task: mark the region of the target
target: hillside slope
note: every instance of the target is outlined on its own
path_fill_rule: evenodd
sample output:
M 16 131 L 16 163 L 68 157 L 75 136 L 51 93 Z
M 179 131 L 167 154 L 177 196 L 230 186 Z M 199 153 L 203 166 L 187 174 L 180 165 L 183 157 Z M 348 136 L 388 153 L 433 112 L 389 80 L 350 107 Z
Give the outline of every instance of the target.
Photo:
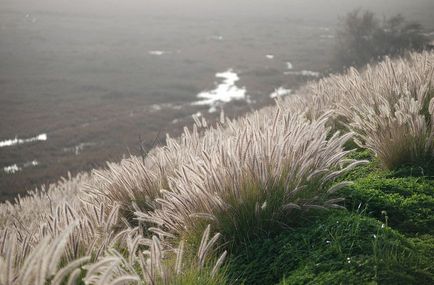
M 334 75 L 304 87 L 297 95 L 278 100 L 275 106 L 262 109 L 237 120 L 229 120 L 222 115 L 219 123 L 209 127 L 205 120 L 196 118 L 196 124 L 177 139 L 167 138 L 167 145 L 152 150 L 146 158 L 132 157 L 122 160 L 119 164 L 109 163 L 106 169 L 67 178 L 48 188 L 0 205 L 0 284 L 149 284 L 222 284 L 226 283 L 287 284 L 428 284 L 434 281 L 432 262 L 434 240 L 432 235 L 434 199 L 434 53 L 411 54 L 407 59 L 387 60 L 362 72 L 352 69 L 343 75 Z

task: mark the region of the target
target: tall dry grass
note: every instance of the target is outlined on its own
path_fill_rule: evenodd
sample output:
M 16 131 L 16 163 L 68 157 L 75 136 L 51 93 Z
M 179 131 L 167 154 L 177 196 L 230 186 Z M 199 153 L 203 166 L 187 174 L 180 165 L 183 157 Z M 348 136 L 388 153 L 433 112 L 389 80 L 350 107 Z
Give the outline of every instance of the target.
M 392 168 L 405 163 L 416 164 L 423 160 L 433 161 L 433 137 L 434 103 L 432 90 L 434 53 L 412 54 L 407 59 L 389 60 L 360 72 L 353 69 L 344 75 L 334 75 L 301 89 L 300 94 L 277 102 L 276 106 L 268 107 L 236 120 L 230 120 L 222 116 L 219 122 L 210 127 L 205 120 L 198 119 L 191 130 L 186 128 L 180 139 L 167 138 L 166 146 L 153 149 L 145 159 L 134 157 L 122 160 L 119 164 L 109 163 L 106 169 L 65 179 L 42 190 L 0 205 L 0 284 L 76 284 L 80 281 L 90 284 L 153 284 L 186 283 L 197 278 L 211 284 L 219 284 L 221 276 L 218 269 L 227 253 L 210 249 L 217 247 L 217 239 L 238 242 L 258 231 L 267 231 L 273 225 L 283 226 L 294 217 L 293 212 L 301 213 L 312 208 L 339 207 L 340 197 L 335 197 L 335 191 L 348 183 L 335 184 L 333 180 L 363 162 L 348 160 L 344 146 L 352 137 L 362 147 L 372 150 L 386 167 Z M 184 237 L 196 237 L 196 242 L 189 239 L 186 246 L 192 249 L 184 253 Z
M 393 60 L 389 58 L 375 66 L 367 66 L 361 73 L 352 67 L 345 75 L 333 75 L 318 82 L 304 88 L 303 92 L 306 93 L 303 99 L 309 107 L 309 116 L 314 118 L 329 110 L 334 110 L 336 115 L 334 125 L 344 125 L 356 135 L 356 141 L 359 146 L 372 150 L 386 168 L 393 169 L 404 164 L 415 165 L 423 164 L 427 167 L 432 167 L 434 155 L 434 114 L 433 110 L 434 100 L 434 52 L 429 52 L 411 54 L 407 57 Z
M 359 73 L 353 68 L 347 77 L 342 78 L 342 86 L 350 86 L 346 90 L 345 96 L 338 105 L 338 112 L 346 118 L 350 129 L 358 134 L 358 144 L 375 152 L 385 167 L 392 169 L 404 164 L 416 165 L 430 161 L 434 164 L 434 112 L 433 108 L 434 102 L 434 58 L 432 54 L 425 53 L 421 55 L 415 54 L 406 60 L 402 59 L 393 61 L 388 59 L 374 67 L 368 67 L 364 73 Z
M 151 211 L 136 213 L 140 221 L 157 225 L 159 230 L 163 229 L 171 234 L 181 235 L 185 232 L 198 229 L 198 220 L 203 217 L 209 220 L 228 237 L 247 233 L 243 231 L 254 231 L 261 227 L 271 223 L 284 223 L 288 213 L 292 210 L 325 207 L 338 207 L 337 200 L 329 197 L 336 188 L 329 188 L 332 180 L 361 163 L 344 159 L 350 151 L 344 151 L 343 146 L 353 134 L 349 133 L 343 135 L 336 133 L 329 137 L 329 131 L 325 126 L 330 114 L 326 114 L 315 120 L 309 121 L 300 113 L 284 113 L 279 106 L 265 113 L 259 112 L 229 124 L 226 132 L 207 132 L 202 136 L 195 134 L 186 135 L 184 143 L 188 145 L 198 145 L 200 151 L 195 151 L 190 162 L 183 164 L 169 180 L 168 190 L 162 190 L 162 197 L 157 199 L 159 207 Z M 174 151 L 182 146 L 182 144 L 172 146 Z

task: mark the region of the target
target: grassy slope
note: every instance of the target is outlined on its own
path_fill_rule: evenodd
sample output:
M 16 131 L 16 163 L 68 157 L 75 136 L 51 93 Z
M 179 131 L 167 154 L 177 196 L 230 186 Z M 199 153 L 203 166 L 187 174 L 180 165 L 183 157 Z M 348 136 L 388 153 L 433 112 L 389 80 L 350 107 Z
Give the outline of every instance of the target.
M 227 270 L 230 282 L 250 284 L 333 284 L 434 284 L 434 267 L 431 260 L 434 255 L 434 238 L 433 234 L 434 218 L 434 178 L 427 176 L 415 176 L 416 170 L 385 171 L 379 168 L 377 160 L 371 158 L 367 152 L 357 152 L 358 158 L 370 158 L 370 164 L 360 167 L 348 174 L 346 178 L 355 181 L 354 185 L 341 190 L 346 198 L 346 210 L 312 211 L 297 220 L 288 230 L 280 234 L 261 237 L 239 248 L 237 252 L 232 253 Z
M 69 278 L 97 285 L 111 284 L 120 278 L 150 279 L 152 284 L 412 284 L 434 284 L 434 268 L 431 261 L 434 255 L 433 216 L 434 202 L 433 155 L 430 136 L 434 119 L 434 99 L 430 99 L 430 120 L 414 113 L 423 105 L 413 105 L 416 99 L 408 97 L 407 104 L 389 106 L 380 102 L 395 101 L 396 70 L 402 70 L 402 80 L 417 90 L 421 85 L 419 75 L 433 82 L 431 69 L 420 66 L 432 66 L 432 60 L 419 56 L 413 69 L 402 62 L 394 68 L 389 61 L 368 74 L 368 78 L 376 78 L 384 72 L 387 79 L 371 82 L 352 74 L 329 81 L 318 87 L 326 102 L 319 102 L 313 93 L 302 101 L 289 101 L 277 108 L 264 109 L 241 121 L 231 122 L 223 129 L 210 130 L 201 137 L 198 131 L 186 132 L 179 142 L 169 139 L 166 148 L 157 149 L 143 162 L 139 157 L 126 160 L 104 172 L 67 180 L 45 193 L 19 200 L 16 205 L 5 204 L 0 206 L 0 256 L 0 283 L 21 284 L 63 284 L 55 282 L 74 269 Z M 373 108 L 415 117 L 411 125 L 404 121 L 396 126 L 397 118 L 378 113 L 378 120 L 367 120 L 348 111 L 348 119 L 356 126 L 364 124 L 359 134 L 364 142 L 374 136 L 370 149 L 387 154 L 379 157 L 383 166 L 390 158 L 393 171 L 387 171 L 380 167 L 380 162 L 364 149 L 353 153 L 354 159 L 368 159 L 369 163 L 356 168 L 348 173 L 340 169 L 347 152 L 341 150 L 350 137 L 331 136 L 324 142 L 329 132 L 324 126 L 326 119 L 308 121 L 291 113 L 310 103 L 309 116 L 329 111 L 335 103 L 342 107 L 345 103 L 337 86 L 359 86 L 355 82 L 364 85 L 352 92 L 373 100 L 379 90 L 386 90 L 378 103 L 366 104 L 357 97 L 346 105 L 361 107 L 357 113 L 364 114 Z M 345 209 L 337 209 L 336 199 L 327 200 L 342 181 L 355 181 L 339 191 L 338 195 L 346 198 Z M 229 252 L 223 270 L 213 277 L 214 264 L 218 264 L 223 250 Z M 401 157 L 415 152 L 410 161 L 416 166 L 402 166 Z M 128 223 L 122 224 L 119 220 L 141 222 L 145 226 L 133 230 Z M 83 266 L 73 262 L 82 257 L 90 261 Z M 376 125 L 382 126 L 374 135 L 370 130 Z M 179 239 L 187 245 L 185 253 Z M 348 142 L 346 149 L 356 147 Z M 364 86 L 375 85 L 372 91 Z M 332 129 L 340 126 L 331 122 Z M 150 261 L 142 257 L 144 251 Z M 163 186 L 171 191 L 160 191 Z M 152 270 L 152 276 L 143 275 Z M 394 110 L 402 105 L 402 110 Z

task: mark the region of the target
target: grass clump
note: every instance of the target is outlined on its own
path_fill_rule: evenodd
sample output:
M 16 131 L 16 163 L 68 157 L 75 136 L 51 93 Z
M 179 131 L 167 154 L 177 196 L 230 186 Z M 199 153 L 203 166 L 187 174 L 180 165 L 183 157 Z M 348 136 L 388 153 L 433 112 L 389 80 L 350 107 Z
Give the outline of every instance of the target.
M 422 61 L 411 56 L 408 61 L 403 60 L 392 62 L 389 58 L 374 68 L 368 66 L 363 74 L 355 70 L 351 70 L 346 78 L 342 78 L 338 80 L 345 88 L 341 91 L 346 92 L 346 96 L 338 104 L 338 111 L 348 122 L 349 129 L 357 135 L 356 143 L 360 146 L 371 150 L 376 154 L 384 168 L 392 170 L 407 165 L 422 167 L 428 162 L 432 165 L 434 154 L 433 134 L 434 104 L 432 85 L 434 79 L 431 65 L 419 65 Z M 416 75 L 415 70 L 420 68 L 424 70 Z M 428 53 L 422 56 L 426 56 L 428 61 Z M 352 81 L 352 84 L 344 84 Z
M 256 240 L 233 255 L 227 269 L 232 280 L 237 283 L 252 284 L 302 284 L 359 284 L 372 282 L 372 284 L 431 284 L 434 280 L 434 272 L 431 266 L 430 257 L 425 249 L 430 245 L 422 242 L 417 243 L 390 228 L 385 226 L 379 221 L 361 214 L 333 210 L 326 212 L 322 211 L 312 215 L 299 226 L 275 236 Z
M 212 277 L 210 274 L 211 271 L 202 271 L 196 268 L 192 268 L 185 271 L 174 280 L 173 280 L 171 284 L 176 285 L 219 285 L 228 283 L 224 274 L 220 273 Z
M 314 208 L 336 208 L 341 200 L 339 196 L 334 195 L 338 188 L 347 185 L 344 181 L 333 188 L 328 186 L 336 179 L 365 162 L 346 158 L 351 151 L 344 151 L 344 144 L 352 137 L 352 133 L 342 134 L 337 132 L 329 136 L 330 130 L 325 124 L 332 114 L 327 114 L 315 120 L 307 120 L 301 113 L 286 113 L 280 108 L 267 114 L 266 120 L 241 119 L 232 128 L 234 133 L 217 135 L 209 133 L 202 138 L 189 136 L 189 145 L 218 145 L 218 147 L 205 148 L 194 158 L 194 162 L 179 169 L 169 182 L 169 190 L 161 190 L 161 198 L 155 200 L 160 205 L 154 211 L 136 212 L 138 221 L 158 226 L 160 231 L 177 236 L 185 236 L 189 239 L 196 240 L 204 224 L 212 224 L 214 230 L 222 234 L 223 238 L 233 246 L 238 246 L 254 238 L 264 232 L 269 232 L 286 224 L 293 212 L 308 210 Z

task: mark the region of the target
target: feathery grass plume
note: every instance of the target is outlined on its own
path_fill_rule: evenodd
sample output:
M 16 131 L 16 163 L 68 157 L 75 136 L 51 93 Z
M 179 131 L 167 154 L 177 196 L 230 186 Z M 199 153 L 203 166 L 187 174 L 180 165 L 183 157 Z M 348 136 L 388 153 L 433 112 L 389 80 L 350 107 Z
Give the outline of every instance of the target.
M 201 140 L 202 150 L 191 162 L 180 167 L 174 176 L 169 178 L 169 191 L 162 191 L 162 198 L 157 200 L 161 208 L 146 212 L 136 211 L 139 220 L 159 225 L 164 231 L 179 234 L 198 230 L 198 217 L 207 217 L 227 239 L 232 237 L 247 238 L 249 234 L 264 230 L 267 226 L 287 221 L 288 211 L 293 208 L 306 209 L 310 208 L 335 206 L 336 199 L 329 202 L 328 184 L 351 168 L 356 166 L 359 162 L 353 162 L 340 168 L 341 164 L 346 164 L 344 159 L 349 152 L 343 150 L 343 146 L 353 134 L 349 133 L 342 135 L 336 133 L 329 138 L 325 124 L 330 114 L 325 114 L 316 120 L 310 121 L 304 118 L 303 114 L 284 114 L 279 107 L 266 114 L 258 112 L 241 120 L 230 122 L 226 131 L 218 132 L 206 132 L 201 139 L 192 135 L 188 139 L 192 141 Z
M 83 199 L 89 204 L 93 204 L 97 202 L 103 202 L 109 212 L 113 206 L 119 204 L 121 211 L 121 215 L 127 219 L 130 223 L 133 222 L 133 213 L 136 207 L 143 210 L 149 210 L 154 208 L 154 202 L 155 198 L 159 197 L 159 190 L 165 186 L 165 181 L 164 174 L 152 165 L 145 166 L 143 160 L 135 156 L 122 160 L 119 164 L 113 163 L 107 163 L 107 170 L 94 170 L 92 183 L 85 186 L 86 195 Z
M 213 257 L 210 252 L 219 236 L 217 233 L 210 241 L 209 239 L 210 227 L 208 227 L 203 235 L 201 247 L 196 256 L 187 256 L 188 265 L 183 259 L 184 253 L 184 242 L 181 241 L 178 248 L 174 248 L 158 237 L 144 238 L 139 234 L 137 229 L 130 229 L 127 240 L 127 251 L 122 254 L 117 250 L 112 248 L 107 251 L 107 254 L 94 263 L 85 266 L 86 274 L 83 279 L 86 284 L 100 285 L 111 284 L 123 284 L 128 281 L 128 284 L 195 284 L 200 281 L 212 284 L 221 284 L 224 279 L 224 275 L 217 273 L 222 264 L 227 253 L 225 251 L 213 264 Z
M 352 69 L 348 75 L 339 78 L 339 83 L 343 88 L 345 95 L 338 104 L 338 112 L 346 118 L 350 130 L 357 134 L 357 141 L 360 146 L 370 149 L 376 153 L 380 160 L 386 168 L 392 169 L 404 164 L 416 165 L 422 165 L 427 162 L 434 163 L 434 113 L 429 107 L 434 101 L 434 53 L 424 53 L 422 54 L 413 54 L 407 59 L 392 60 L 388 59 L 373 68 L 369 66 L 362 74 Z
M 0 230 L 0 249 L 2 249 L 1 256 L 9 254 L 5 249 L 12 248 L 14 252 L 14 265 L 16 271 L 24 270 L 27 261 L 32 260 L 29 256 L 33 256 L 35 264 L 45 256 L 44 249 L 42 244 L 54 243 L 67 232 L 68 236 L 61 240 L 62 244 L 58 245 L 56 253 L 63 258 L 59 261 L 63 264 L 67 264 L 76 260 L 81 257 L 91 256 L 95 259 L 113 245 L 117 240 L 123 236 L 124 231 L 118 231 L 116 227 L 118 212 L 118 207 L 113 208 L 112 212 L 105 214 L 103 205 L 97 206 L 95 205 L 91 206 L 85 205 L 80 209 L 73 209 L 68 203 L 64 202 L 52 210 L 52 214 L 41 215 L 38 220 L 40 224 L 36 227 L 27 229 L 23 224 L 15 224 L 5 229 Z M 4 274 L 5 267 L 0 268 L 0 275 Z M 39 247 L 39 251 L 34 250 Z
M 0 205 L 0 240 L 1 248 L 11 248 L 13 243 L 15 254 L 15 264 L 16 270 L 20 270 L 29 254 L 42 243 L 45 241 L 55 239 L 73 224 L 80 220 L 81 210 L 79 199 L 79 188 L 83 181 L 88 180 L 89 176 L 85 174 L 80 174 L 75 177 L 70 177 L 39 191 L 29 192 L 29 196 L 23 197 L 19 197 L 15 200 L 15 204 L 8 202 Z M 65 251 L 61 253 L 66 262 L 71 261 L 84 254 L 83 251 L 78 255 L 76 244 L 81 244 L 82 249 L 88 248 L 90 239 L 86 239 L 87 230 L 84 221 L 80 221 L 73 229 L 73 233 L 68 238 L 67 246 L 62 247 Z M 42 255 L 37 258 L 43 258 Z
M 66 246 L 74 228 L 79 224 L 73 222 L 69 227 L 64 230 L 61 234 L 54 238 L 46 237 L 40 240 L 36 247 L 30 248 L 28 253 L 21 262 L 19 253 L 17 251 L 17 240 L 19 239 L 16 234 L 9 235 L 0 243 L 2 251 L 0 253 L 0 284 L 11 285 L 37 285 L 54 284 L 52 285 L 62 284 L 70 273 L 91 259 L 88 255 L 79 259 L 68 262 L 64 262 L 64 267 L 60 266 L 65 257 L 64 254 Z M 7 248 L 5 245 L 7 242 Z
M 69 205 L 74 208 L 80 208 L 79 193 L 82 186 L 91 179 L 87 173 L 81 173 L 74 177 L 69 174 L 66 178 L 62 178 L 59 182 L 51 184 L 47 187 L 43 186 L 39 189 L 28 192 L 28 195 L 15 198 L 13 202 L 6 201 L 5 203 L 0 204 L 0 229 L 10 227 L 16 225 L 17 227 L 21 226 L 31 232 L 33 232 L 35 228 L 39 228 L 39 223 L 34 221 L 39 221 L 40 218 L 54 212 L 56 206 L 67 201 Z
M 336 112 L 328 123 L 332 128 L 344 130 L 348 129 L 356 134 L 355 142 L 361 147 L 370 149 L 375 153 L 386 168 L 394 168 L 404 164 L 417 165 L 422 164 L 426 167 L 432 167 L 434 156 L 434 146 L 433 113 L 430 109 L 434 95 L 434 52 L 411 53 L 407 57 L 393 60 L 387 58 L 376 66 L 368 66 L 360 72 L 353 68 L 349 69 L 345 75 L 332 75 L 317 82 L 309 84 L 301 89 L 302 96 L 294 97 L 288 97 L 284 103 L 289 108 L 300 108 L 305 111 L 308 118 L 314 119 L 329 111 Z
M 166 146 L 152 149 L 145 158 L 140 158 L 133 156 L 118 163 L 107 163 L 107 169 L 103 170 L 94 170 L 91 181 L 84 188 L 85 195 L 82 197 L 83 201 L 90 204 L 102 202 L 106 205 L 106 209 L 110 210 L 113 204 L 121 204 L 121 215 L 127 219 L 129 223 L 134 223 L 133 216 L 134 211 L 138 209 L 142 211 L 152 210 L 159 205 L 155 203 L 155 199 L 161 197 L 160 190 L 168 187 L 168 179 L 175 174 L 175 170 L 179 168 L 183 164 L 191 162 L 192 156 L 201 151 L 201 140 L 197 129 L 208 125 L 206 121 L 203 117 L 201 121 L 197 119 L 192 132 L 185 128 L 184 134 L 178 139 L 174 139 L 167 136 Z M 220 120 L 223 125 L 225 118 L 222 112 Z

